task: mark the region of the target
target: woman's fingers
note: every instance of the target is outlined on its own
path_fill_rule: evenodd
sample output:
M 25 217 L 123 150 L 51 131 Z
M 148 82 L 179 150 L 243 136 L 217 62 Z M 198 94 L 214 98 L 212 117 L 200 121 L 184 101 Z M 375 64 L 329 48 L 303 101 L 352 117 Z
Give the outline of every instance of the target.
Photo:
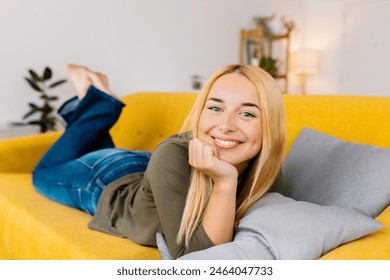
M 218 154 L 217 149 L 213 146 L 205 142 L 198 139 L 194 139 L 190 141 L 189 152 L 189 162 L 191 166 L 204 172 L 208 175 L 213 177 L 218 176 L 222 173 L 224 173 L 225 165 L 229 163 L 222 161 L 218 158 Z
M 206 167 L 211 165 L 217 160 L 218 160 L 217 156 L 217 152 L 216 148 L 198 139 L 195 139 L 190 141 L 189 148 L 189 162 L 193 167 L 201 169 L 206 168 Z
M 203 147 L 203 151 L 202 156 L 205 163 L 216 163 L 216 162 L 218 159 L 217 155 L 217 151 L 215 147 L 208 145 L 204 145 Z

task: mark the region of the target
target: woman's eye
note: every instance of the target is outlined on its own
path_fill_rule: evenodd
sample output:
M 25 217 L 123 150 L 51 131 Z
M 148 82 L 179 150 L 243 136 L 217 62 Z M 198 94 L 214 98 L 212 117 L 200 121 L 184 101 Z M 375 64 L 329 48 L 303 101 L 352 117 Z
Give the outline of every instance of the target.
M 222 111 L 222 109 L 216 106 L 211 106 L 207 107 L 208 109 L 214 112 L 218 112 Z
M 256 115 L 250 112 L 243 112 L 240 114 L 244 117 L 249 118 L 255 118 L 256 116 Z

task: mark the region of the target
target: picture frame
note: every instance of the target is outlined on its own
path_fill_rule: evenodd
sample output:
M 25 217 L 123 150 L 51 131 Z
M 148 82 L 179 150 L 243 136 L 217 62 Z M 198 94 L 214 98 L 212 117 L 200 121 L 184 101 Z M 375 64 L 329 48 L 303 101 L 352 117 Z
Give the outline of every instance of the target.
M 251 30 L 246 30 L 242 29 L 240 33 L 240 64 L 248 64 L 256 66 L 259 66 L 260 61 L 263 54 L 264 36 L 264 32 L 263 28 L 259 27 Z

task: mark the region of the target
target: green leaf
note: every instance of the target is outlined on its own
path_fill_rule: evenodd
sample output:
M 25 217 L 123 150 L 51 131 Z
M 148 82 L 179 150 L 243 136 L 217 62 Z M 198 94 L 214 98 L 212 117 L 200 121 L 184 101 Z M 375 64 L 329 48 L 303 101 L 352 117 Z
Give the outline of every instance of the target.
M 57 96 L 49 96 L 48 99 L 50 101 L 55 101 L 59 99 Z
M 30 74 L 33 80 L 37 82 L 41 82 L 42 80 L 42 79 L 34 70 L 30 69 L 28 71 Z
M 13 126 L 25 126 L 26 124 L 22 122 L 11 122 L 10 125 Z
M 34 109 L 33 109 L 27 113 L 23 116 L 23 119 L 25 119 L 38 112 L 40 110 Z
M 47 66 L 44 70 L 43 77 L 44 80 L 49 80 L 52 76 L 52 70 L 48 67 Z
M 42 92 L 42 89 L 35 83 L 36 82 L 26 77 L 25 78 L 26 80 L 33 89 L 39 92 Z
M 41 109 L 39 106 L 33 103 L 28 103 L 28 105 L 29 105 L 31 109 L 37 109 L 37 110 Z
M 278 72 L 277 61 L 277 60 L 273 58 L 268 56 L 269 57 L 262 57 L 259 66 L 261 68 L 267 72 L 273 77 L 275 78 Z
M 63 84 L 64 83 L 68 81 L 65 79 L 63 80 L 62 80 L 55 82 L 49 86 L 49 88 L 53 88 L 58 86 L 59 85 Z
M 37 120 L 33 121 L 29 121 L 28 124 L 35 125 L 41 125 L 41 121 Z

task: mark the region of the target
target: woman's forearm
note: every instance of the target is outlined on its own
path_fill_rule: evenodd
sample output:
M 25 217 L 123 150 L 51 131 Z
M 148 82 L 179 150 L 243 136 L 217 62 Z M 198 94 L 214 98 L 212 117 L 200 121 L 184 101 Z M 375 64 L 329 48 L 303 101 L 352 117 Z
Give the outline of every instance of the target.
M 231 241 L 233 237 L 234 224 L 235 220 L 236 200 L 236 187 L 219 184 L 218 183 L 214 185 L 213 190 L 210 196 L 208 204 L 206 208 L 205 215 L 203 219 L 202 224 L 207 234 L 212 241 L 215 245 L 226 243 Z

